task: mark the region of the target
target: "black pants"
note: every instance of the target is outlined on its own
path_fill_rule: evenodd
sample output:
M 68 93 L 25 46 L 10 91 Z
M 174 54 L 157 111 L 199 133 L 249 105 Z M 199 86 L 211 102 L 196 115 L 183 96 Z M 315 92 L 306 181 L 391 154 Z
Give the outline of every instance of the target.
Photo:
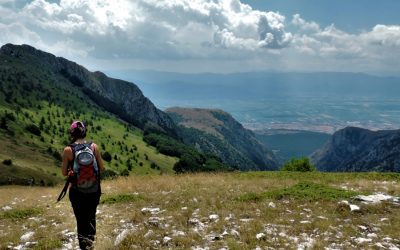
M 82 193 L 77 190 L 71 187 L 69 191 L 69 196 L 76 219 L 77 223 L 77 230 L 79 245 L 82 250 L 93 249 L 93 242 L 95 238 L 96 232 L 96 213 L 97 207 L 99 203 L 100 197 L 100 192 L 92 193 L 90 194 Z

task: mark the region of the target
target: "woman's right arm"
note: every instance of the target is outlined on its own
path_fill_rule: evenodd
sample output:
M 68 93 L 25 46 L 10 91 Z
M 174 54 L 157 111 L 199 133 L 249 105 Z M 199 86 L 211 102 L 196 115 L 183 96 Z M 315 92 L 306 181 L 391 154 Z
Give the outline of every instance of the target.
M 68 165 L 70 161 L 71 161 L 73 157 L 71 148 L 69 147 L 65 147 L 63 153 L 62 162 L 61 171 L 64 176 L 67 176 L 68 174 Z

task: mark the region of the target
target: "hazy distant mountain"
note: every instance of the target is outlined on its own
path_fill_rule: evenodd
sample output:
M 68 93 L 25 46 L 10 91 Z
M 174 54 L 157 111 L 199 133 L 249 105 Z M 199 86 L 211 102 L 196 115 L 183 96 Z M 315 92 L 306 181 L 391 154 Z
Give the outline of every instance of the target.
M 202 109 L 192 108 L 171 108 L 166 111 L 181 128 L 179 133 L 186 143 L 194 146 L 202 152 L 215 154 L 224 162 L 233 166 L 241 170 L 272 170 L 278 168 L 278 162 L 273 152 L 269 150 L 257 140 L 255 136 L 250 130 L 244 129 L 242 125 L 235 120 L 231 115 L 221 110 Z
M 285 97 L 292 96 L 304 97 L 311 96 L 342 96 L 344 97 L 356 94 L 359 96 L 382 96 L 389 97 L 398 96 L 400 89 L 400 78 L 392 77 L 381 77 L 369 75 L 362 73 L 324 72 L 317 73 L 253 72 L 222 74 L 205 73 L 193 74 L 186 74 L 166 72 L 150 71 L 132 71 L 126 72 L 121 71 L 109 73 L 133 81 L 139 85 L 146 95 L 154 99 L 160 98 L 199 99 L 210 99 L 214 98 L 233 99 L 231 98 L 246 100 L 249 98 Z
M 332 137 L 323 148 L 317 151 L 311 156 L 312 161 L 319 170 L 324 171 L 387 171 L 400 172 L 400 130 L 372 131 L 365 129 L 353 127 L 348 127 L 334 133 Z

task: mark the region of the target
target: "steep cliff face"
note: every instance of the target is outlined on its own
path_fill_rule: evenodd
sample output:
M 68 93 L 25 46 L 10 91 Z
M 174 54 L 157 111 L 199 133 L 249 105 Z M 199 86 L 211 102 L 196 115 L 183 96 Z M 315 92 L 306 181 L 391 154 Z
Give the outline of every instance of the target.
M 91 99 L 97 104 L 108 111 L 116 114 L 137 126 L 143 128 L 148 123 L 170 133 L 175 133 L 175 126 L 172 120 L 163 112 L 157 109 L 149 99 L 144 96 L 139 88 L 132 83 L 107 77 L 106 75 L 100 72 L 91 72 L 79 65 L 64 58 L 54 56 L 54 55 L 36 49 L 28 45 L 20 45 L 5 44 L 0 50 L 0 55 L 8 56 L 13 58 L 24 64 L 40 68 L 49 72 L 54 78 L 61 77 L 67 78 L 75 87 L 79 88 Z
M 323 148 L 313 153 L 311 157 L 311 161 L 319 170 L 326 171 L 387 171 L 400 172 L 400 130 L 384 131 L 372 131 L 365 129 L 352 127 L 348 127 L 336 132 Z
M 203 152 L 215 154 L 221 158 L 223 162 L 227 163 L 241 170 L 272 170 L 278 168 L 278 163 L 274 154 L 263 146 L 255 137 L 251 131 L 246 129 L 229 114 L 221 110 L 196 109 L 186 108 L 172 108 L 165 111 L 174 119 L 174 121 L 181 126 L 180 132 L 186 143 L 193 145 L 199 150 Z

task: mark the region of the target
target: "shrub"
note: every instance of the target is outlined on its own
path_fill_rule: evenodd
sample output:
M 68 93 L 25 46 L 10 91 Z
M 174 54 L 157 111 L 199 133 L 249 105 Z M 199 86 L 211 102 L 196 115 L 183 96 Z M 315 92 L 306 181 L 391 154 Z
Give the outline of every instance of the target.
M 130 158 L 127 162 L 127 168 L 130 172 L 133 168 L 133 165 L 130 160 Z
M 6 130 L 8 129 L 7 121 L 6 117 L 2 116 L 4 117 L 1 117 L 0 122 L 0 128 Z
M 3 164 L 6 165 L 10 166 L 11 164 L 12 166 L 12 160 L 10 159 L 5 159 L 4 161 L 3 159 Z
M 108 162 L 111 162 L 112 158 L 111 154 L 107 151 L 105 151 L 105 152 L 101 154 L 102 159 Z
M 120 174 L 122 176 L 129 176 L 130 173 L 128 169 L 124 169 Z
M 34 124 L 30 124 L 25 127 L 27 131 L 37 136 L 41 136 L 41 131 L 38 126 L 37 126 Z
M 117 194 L 119 195 L 114 195 L 102 196 L 101 200 L 101 204 L 111 204 L 120 203 L 133 202 L 144 199 L 142 196 L 134 194 Z
M 108 169 L 105 170 L 100 172 L 101 176 L 101 179 L 109 179 L 109 178 L 111 179 L 118 176 L 118 175 L 115 171 Z
M 152 162 L 150 166 L 150 168 L 158 170 L 160 170 L 160 168 L 156 163 Z
M 61 161 L 62 161 L 62 155 L 56 150 L 55 149 L 52 153 L 52 155 L 56 160 Z
M 12 113 L 5 112 L 7 113 L 5 113 L 5 118 L 8 120 L 13 121 L 17 120 L 16 119 L 15 115 Z
M 292 171 L 305 172 L 309 172 L 316 171 L 315 167 L 310 163 L 308 158 L 307 157 L 304 157 L 300 158 L 292 158 L 292 159 L 288 161 L 282 166 L 281 171 Z

